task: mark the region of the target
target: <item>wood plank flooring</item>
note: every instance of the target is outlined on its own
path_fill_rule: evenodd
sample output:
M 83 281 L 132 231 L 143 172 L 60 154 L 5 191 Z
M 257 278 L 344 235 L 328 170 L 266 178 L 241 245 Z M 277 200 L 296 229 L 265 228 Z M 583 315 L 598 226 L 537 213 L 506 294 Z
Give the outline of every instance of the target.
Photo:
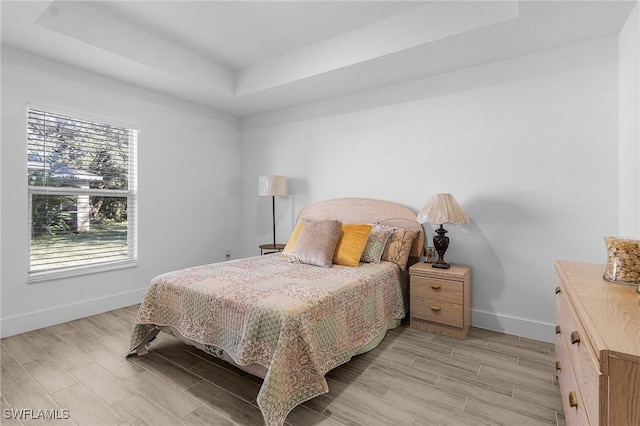
M 10 425 L 215 425 L 261 425 L 262 417 L 256 403 L 261 380 L 162 333 L 153 343 L 148 356 L 125 358 L 130 332 L 138 309 L 137 305 L 6 338 L 1 340 L 1 369 L 0 400 L 2 411 L 0 423 Z M 554 348 L 551 344 L 475 328 L 465 341 L 412 329 L 404 325 L 390 332 L 378 348 L 327 373 L 330 391 L 297 407 L 287 416 L 287 424 L 293 426 L 324 425 L 564 425 L 560 395 L 554 372 Z M 10 418 L 11 410 L 32 409 L 30 413 L 23 412 L 22 419 Z M 48 420 L 38 409 L 48 410 L 62 419 Z

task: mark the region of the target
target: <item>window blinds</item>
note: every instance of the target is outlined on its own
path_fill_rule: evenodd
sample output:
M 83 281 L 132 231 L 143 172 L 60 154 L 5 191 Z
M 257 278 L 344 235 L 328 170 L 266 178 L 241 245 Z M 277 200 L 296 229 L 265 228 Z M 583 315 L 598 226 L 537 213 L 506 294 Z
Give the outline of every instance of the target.
M 86 271 L 98 267 L 136 261 L 136 197 L 136 153 L 137 133 L 134 129 L 29 108 L 27 124 L 28 129 L 27 154 L 30 237 L 30 256 L 29 269 L 30 279 L 61 272 Z

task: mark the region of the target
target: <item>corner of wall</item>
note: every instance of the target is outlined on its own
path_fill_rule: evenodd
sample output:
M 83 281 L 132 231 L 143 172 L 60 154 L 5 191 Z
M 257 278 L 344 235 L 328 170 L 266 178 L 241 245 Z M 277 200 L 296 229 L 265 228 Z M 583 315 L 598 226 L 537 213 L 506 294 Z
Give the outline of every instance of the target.
M 640 119 L 640 55 L 640 5 L 637 1 L 634 7 L 618 36 L 619 70 L 619 96 L 618 104 L 619 112 L 619 235 L 627 237 L 640 237 Z

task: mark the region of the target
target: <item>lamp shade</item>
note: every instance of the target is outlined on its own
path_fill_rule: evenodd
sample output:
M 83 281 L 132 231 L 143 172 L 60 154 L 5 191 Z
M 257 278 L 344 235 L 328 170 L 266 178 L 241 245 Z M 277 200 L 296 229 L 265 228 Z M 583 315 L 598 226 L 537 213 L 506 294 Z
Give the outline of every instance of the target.
M 427 222 L 431 224 L 441 225 L 445 223 L 458 224 L 467 223 L 469 222 L 469 218 L 454 198 L 450 193 L 437 193 L 439 194 L 434 194 L 427 204 L 419 212 L 416 219 L 420 224 Z
M 288 191 L 287 180 L 286 176 L 276 175 L 270 175 L 266 176 L 259 176 L 258 195 L 261 196 L 283 196 L 288 195 Z

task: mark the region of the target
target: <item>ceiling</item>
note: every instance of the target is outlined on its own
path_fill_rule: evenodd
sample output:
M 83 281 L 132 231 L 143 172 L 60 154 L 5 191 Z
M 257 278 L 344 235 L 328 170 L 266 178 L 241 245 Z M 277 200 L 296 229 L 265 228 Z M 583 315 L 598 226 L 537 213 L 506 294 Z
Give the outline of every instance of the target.
M 618 33 L 636 1 L 286 1 L 4 1 L 0 3 L 2 19 L 1 46 L 16 49 L 240 117 L 357 92 Z

